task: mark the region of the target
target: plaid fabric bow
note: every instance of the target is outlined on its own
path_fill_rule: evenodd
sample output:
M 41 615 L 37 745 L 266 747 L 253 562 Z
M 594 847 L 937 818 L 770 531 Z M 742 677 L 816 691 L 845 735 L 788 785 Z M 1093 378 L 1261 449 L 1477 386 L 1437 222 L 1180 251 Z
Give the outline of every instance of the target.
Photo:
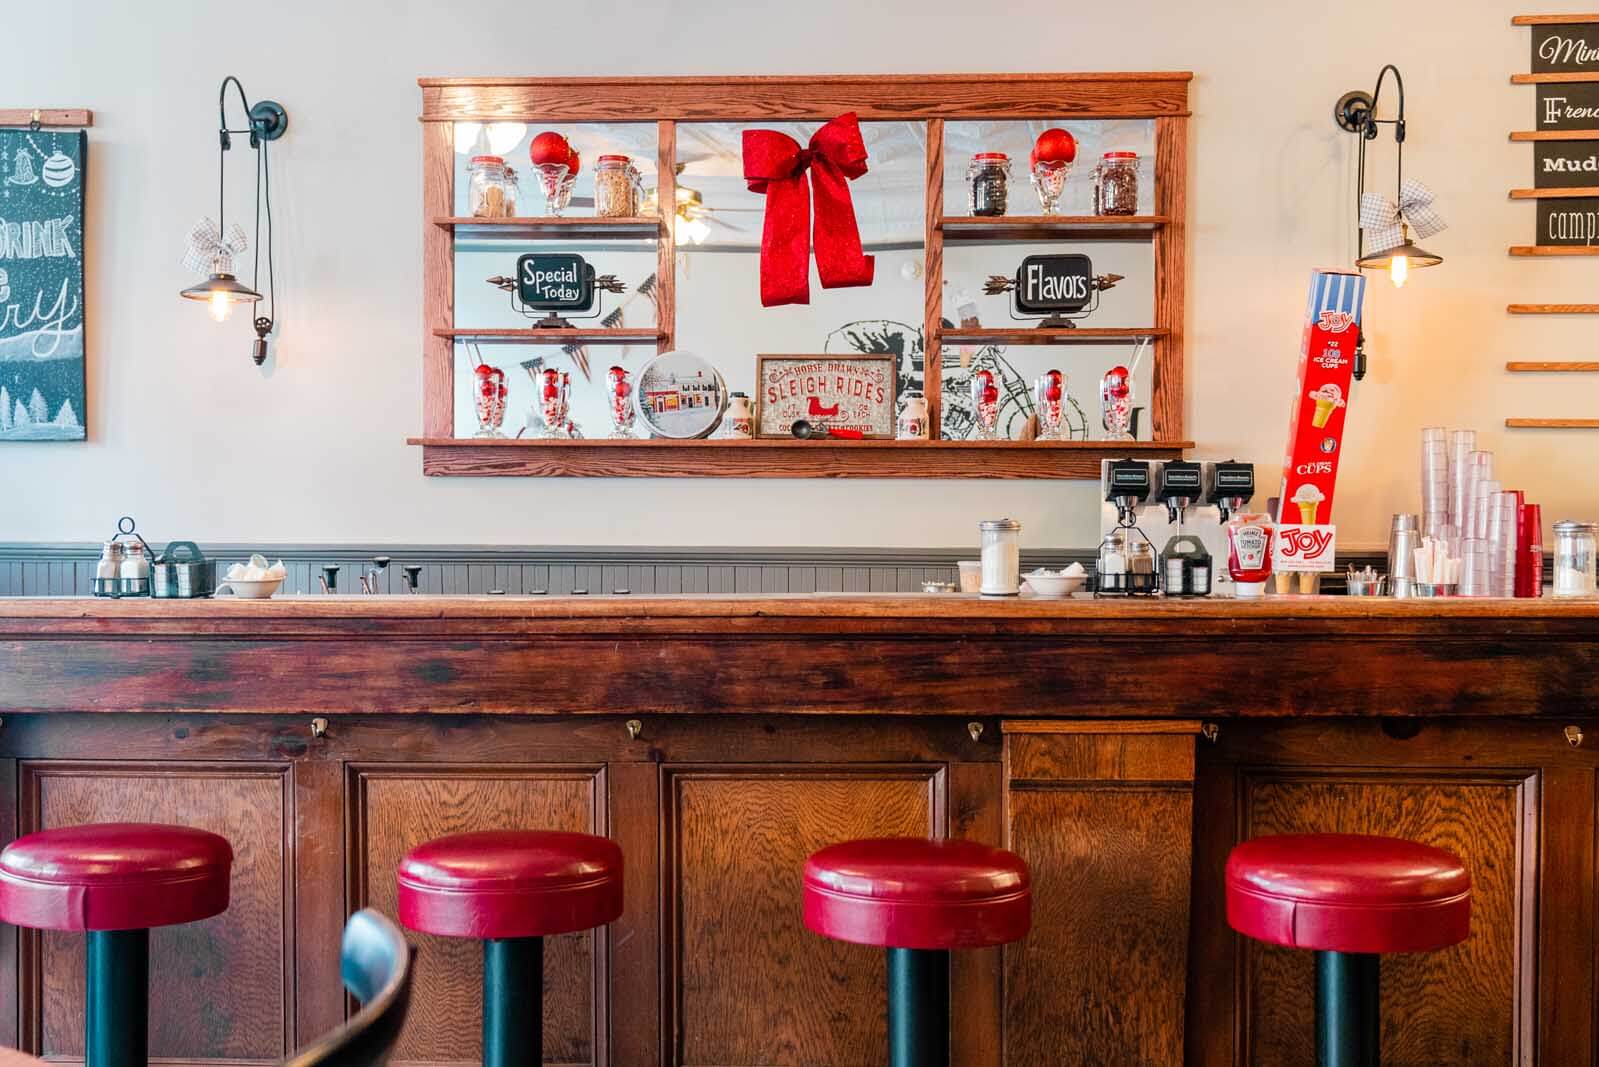
M 1424 240 L 1445 230 L 1448 225 L 1433 207 L 1434 194 L 1426 185 L 1413 179 L 1406 179 L 1400 189 L 1400 202 L 1396 204 L 1381 193 L 1367 192 L 1361 196 L 1359 219 L 1368 253 L 1379 253 L 1405 243 L 1404 224 L 1408 224 L 1418 239 Z
M 220 234 L 216 222 L 205 217 L 193 227 L 188 236 L 188 245 L 182 262 L 185 269 L 197 273 L 233 273 L 233 256 L 242 254 L 248 247 L 246 232 L 236 223 L 230 226 L 226 239 Z

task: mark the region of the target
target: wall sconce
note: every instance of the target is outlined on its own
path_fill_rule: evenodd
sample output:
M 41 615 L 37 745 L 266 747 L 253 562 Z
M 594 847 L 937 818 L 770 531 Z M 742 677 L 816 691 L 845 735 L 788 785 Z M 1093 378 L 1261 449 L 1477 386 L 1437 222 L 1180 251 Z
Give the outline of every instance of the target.
M 267 143 L 282 137 L 288 123 L 285 109 L 274 101 L 262 100 L 251 106 L 238 79 L 230 74 L 223 80 L 219 93 L 219 210 L 216 223 L 204 218 L 191 232 L 184 265 L 191 270 L 208 272 L 208 279 L 181 291 L 182 298 L 207 302 L 214 321 L 225 322 L 235 304 L 257 304 L 263 298 L 260 291 L 239 281 L 233 272 L 233 259 L 248 247 L 243 229 L 236 223 L 229 229 L 225 219 L 225 162 L 235 134 L 248 134 L 250 146 L 256 153 L 256 217 L 253 283 L 259 283 L 260 235 L 264 202 L 267 231 L 268 288 L 268 315 L 254 318 L 256 336 L 251 355 L 256 365 L 262 365 L 267 355 L 267 338 L 275 319 L 275 275 L 273 267 L 270 177 Z M 232 83 L 247 115 L 248 125 L 245 129 L 228 129 L 226 114 L 227 88 Z
M 1418 247 L 1411 238 L 1411 228 L 1423 240 L 1443 231 L 1447 225 L 1432 207 L 1433 194 L 1425 185 L 1414 180 L 1406 181 L 1403 175 L 1403 148 L 1406 137 L 1404 85 L 1401 74 L 1392 63 L 1381 68 L 1374 91 L 1354 90 L 1343 95 L 1335 105 L 1334 116 L 1339 128 L 1360 136 L 1357 190 L 1357 267 L 1364 269 L 1387 269 L 1396 288 L 1404 285 L 1410 270 L 1441 264 L 1443 258 Z M 1393 125 L 1397 148 L 1396 199 L 1390 200 L 1378 192 L 1368 193 L 1365 188 L 1367 142 L 1377 138 L 1379 125 Z M 1385 119 L 1376 118 L 1376 107 L 1385 78 L 1391 71 L 1398 94 L 1397 118 Z M 1368 230 L 1370 235 L 1371 252 L 1366 249 Z

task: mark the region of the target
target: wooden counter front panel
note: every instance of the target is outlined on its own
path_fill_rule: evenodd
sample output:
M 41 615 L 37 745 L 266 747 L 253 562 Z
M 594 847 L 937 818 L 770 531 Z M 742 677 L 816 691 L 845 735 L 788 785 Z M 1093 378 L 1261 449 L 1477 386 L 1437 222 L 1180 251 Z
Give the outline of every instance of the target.
M 349 766 L 345 810 L 349 813 L 350 911 L 369 905 L 396 916 L 396 868 L 411 848 L 438 837 L 470 831 L 529 828 L 605 834 L 605 772 L 600 766 L 528 765 L 463 767 L 360 763 Z M 395 1060 L 467 1064 L 481 1062 L 482 942 L 412 933 L 407 935 L 418 948 L 411 1008 L 394 1055 Z M 607 981 L 604 951 L 595 952 L 605 933 L 582 932 L 545 939 L 544 1062 L 564 1067 L 607 1063 L 604 991 Z
M 1005 843 L 1028 862 L 1033 880 L 1033 928 L 1027 939 L 1005 948 L 1004 1067 L 1095 1067 L 1109 1063 L 1176 1067 L 1184 1062 L 1184 1008 L 1192 850 L 1194 755 L 1198 722 L 1136 723 L 1005 722 Z
M 293 852 L 289 799 L 290 776 L 287 764 L 22 761 L 19 770 L 19 833 L 86 823 L 127 821 L 184 824 L 227 837 L 234 851 L 229 910 L 201 922 L 161 928 L 151 931 L 150 1051 L 152 1058 L 216 1062 L 274 1062 L 287 1052 L 291 1040 L 286 962 L 294 955 L 292 891 L 287 872 Z M 81 1059 L 83 1053 L 85 940 L 81 934 L 23 931 L 20 940 L 20 1032 L 33 1048 L 50 1058 Z
M 1536 852 L 1536 782 L 1517 772 L 1492 776 L 1420 774 L 1398 771 L 1380 775 L 1309 771 L 1300 775 L 1246 774 L 1242 782 L 1246 837 L 1271 834 L 1333 832 L 1382 834 L 1428 843 L 1459 855 L 1473 876 L 1471 937 L 1465 943 L 1439 952 L 1393 955 L 1382 960 L 1382 1013 L 1384 1062 L 1402 1064 L 1506 1065 L 1531 1062 L 1531 1018 L 1518 1018 L 1517 982 L 1525 978 L 1517 946 L 1532 936 L 1536 887 L 1519 858 Z M 1244 1064 L 1313 1063 L 1313 954 L 1244 940 L 1242 962 L 1246 1000 Z
M 807 931 L 801 919 L 802 868 L 810 852 L 847 839 L 886 836 L 945 836 L 946 771 L 942 765 L 770 765 L 754 766 L 667 766 L 664 772 L 667 919 L 664 925 L 671 1063 L 701 1067 L 834 1064 L 867 1067 L 887 1063 L 883 1024 L 886 1008 L 884 951 L 830 940 Z

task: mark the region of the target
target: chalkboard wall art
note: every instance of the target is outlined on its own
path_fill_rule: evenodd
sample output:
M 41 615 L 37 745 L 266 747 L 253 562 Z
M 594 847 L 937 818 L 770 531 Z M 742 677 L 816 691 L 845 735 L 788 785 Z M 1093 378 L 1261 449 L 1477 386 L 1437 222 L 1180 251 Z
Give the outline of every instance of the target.
M 0 441 L 79 441 L 85 439 L 83 212 L 86 136 L 81 130 L 64 132 L 11 129 L 0 131 Z
M 1534 184 L 1537 189 L 1580 188 L 1599 187 L 1599 140 L 1582 140 L 1540 141 L 1534 144 Z
M 1539 24 L 1532 27 L 1531 70 L 1535 73 L 1580 73 L 1599 72 L 1599 25 L 1587 23 Z
M 1557 84 L 1541 83 L 1536 86 L 1537 112 L 1537 130 L 1544 131 L 1599 130 L 1599 83 L 1585 82 Z

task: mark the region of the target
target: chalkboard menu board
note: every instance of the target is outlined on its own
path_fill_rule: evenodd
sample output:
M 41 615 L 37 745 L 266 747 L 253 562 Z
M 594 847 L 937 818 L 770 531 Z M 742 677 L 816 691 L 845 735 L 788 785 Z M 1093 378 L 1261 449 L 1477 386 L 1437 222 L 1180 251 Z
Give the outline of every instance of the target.
M 0 441 L 83 441 L 85 394 L 83 320 L 84 288 L 83 231 L 86 137 L 83 131 L 0 130 Z
M 1599 83 L 1540 83 L 1537 87 L 1537 130 L 1544 131 L 1592 130 L 1599 129 Z
M 1533 185 L 1537 188 L 1599 187 L 1599 140 L 1582 140 L 1578 141 L 1541 141 L 1534 144 L 1535 172 Z
M 1545 246 L 1584 246 L 1599 245 L 1599 197 L 1577 197 L 1573 198 L 1542 199 L 1538 201 L 1537 218 L 1538 231 L 1537 244 Z
M 1531 69 L 1533 73 L 1576 73 L 1599 72 L 1599 24 L 1548 24 L 1532 26 L 1532 50 Z

